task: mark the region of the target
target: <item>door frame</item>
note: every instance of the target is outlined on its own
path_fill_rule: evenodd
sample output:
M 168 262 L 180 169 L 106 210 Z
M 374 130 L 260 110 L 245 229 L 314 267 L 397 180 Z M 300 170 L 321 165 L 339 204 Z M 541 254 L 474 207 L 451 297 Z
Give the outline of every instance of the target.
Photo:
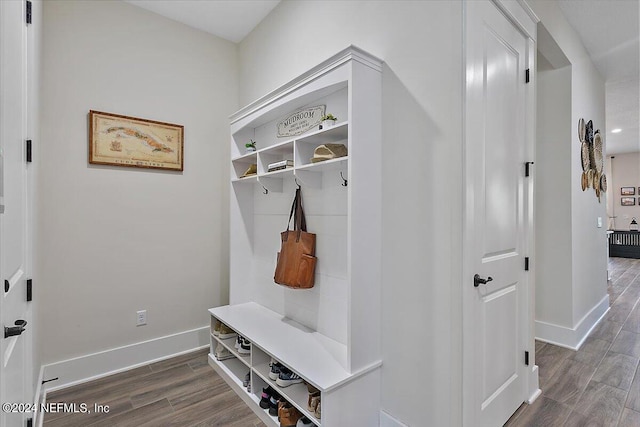
M 462 119 L 463 145 L 462 254 L 463 258 L 461 290 L 462 300 L 462 426 L 476 426 L 476 406 L 480 399 L 475 382 L 475 350 L 473 344 L 475 330 L 474 317 L 466 314 L 475 312 L 471 309 L 474 300 L 472 290 L 474 267 L 471 233 L 473 226 L 473 190 L 469 183 L 469 165 L 472 160 L 469 155 L 470 145 L 474 138 L 474 133 L 467 130 L 467 93 L 469 89 L 467 72 L 468 2 L 478 0 L 463 0 L 463 110 Z M 514 26 L 526 39 L 525 65 L 530 71 L 530 80 L 525 89 L 525 150 L 527 161 L 535 162 L 535 117 L 536 105 L 535 92 L 536 78 L 535 74 L 536 30 L 539 19 L 524 0 L 511 1 L 507 0 L 484 0 L 493 4 Z M 538 368 L 535 363 L 535 268 L 530 268 L 523 282 L 524 295 L 520 312 L 526 317 L 519 332 L 527 344 L 523 350 L 529 351 L 529 365 L 523 368 L 524 376 L 522 395 L 523 402 L 533 403 L 541 393 L 538 378 Z M 524 248 L 533 263 L 535 251 L 535 239 L 534 216 L 535 197 L 534 186 L 535 166 L 531 166 L 529 177 L 525 179 L 524 190 Z M 526 166 L 522 165 L 523 174 Z

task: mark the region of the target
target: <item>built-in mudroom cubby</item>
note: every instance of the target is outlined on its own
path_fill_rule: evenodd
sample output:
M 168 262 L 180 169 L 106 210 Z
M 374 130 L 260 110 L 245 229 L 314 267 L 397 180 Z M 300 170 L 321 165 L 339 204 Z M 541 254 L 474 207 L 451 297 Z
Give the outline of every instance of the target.
M 277 419 L 259 406 L 262 390 L 270 386 L 317 426 L 372 426 L 378 424 L 380 404 L 381 330 L 381 106 L 382 61 L 357 48 L 351 46 L 286 84 L 240 110 L 231 117 L 230 218 L 230 305 L 211 309 L 211 341 L 210 364 L 252 408 L 268 426 L 279 426 Z M 309 289 L 293 289 L 274 283 L 274 272 L 280 247 L 280 233 L 286 229 L 292 202 L 298 185 L 301 189 L 308 231 L 316 234 L 315 285 Z M 298 134 L 283 136 L 278 124 L 297 111 L 310 111 L 315 108 L 336 118 L 332 125 L 315 125 Z M 270 363 L 275 361 L 287 367 L 320 393 L 321 414 L 308 409 L 308 388 L 304 382 L 282 387 L 270 377 Z M 314 158 L 318 146 L 337 143 L 347 149 L 338 156 L 321 161 Z M 239 353 L 233 333 L 243 337 L 247 346 Z M 217 348 L 229 350 L 222 361 L 215 357 Z M 224 323 L 228 338 L 218 334 L 219 322 Z M 273 170 L 280 161 L 282 169 Z

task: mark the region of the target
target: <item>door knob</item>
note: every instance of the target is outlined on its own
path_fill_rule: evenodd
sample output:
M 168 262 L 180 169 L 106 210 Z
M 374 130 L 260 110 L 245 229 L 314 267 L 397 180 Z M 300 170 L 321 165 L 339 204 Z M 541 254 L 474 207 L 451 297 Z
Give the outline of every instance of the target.
M 492 281 L 493 279 L 491 276 L 487 277 L 487 279 L 484 279 L 477 274 L 475 274 L 474 277 L 474 287 L 478 287 L 481 284 L 485 284 Z
M 17 320 L 14 322 L 15 326 L 11 327 L 4 327 L 4 337 L 7 338 L 13 336 L 21 335 L 24 331 L 27 324 L 28 323 L 24 320 Z

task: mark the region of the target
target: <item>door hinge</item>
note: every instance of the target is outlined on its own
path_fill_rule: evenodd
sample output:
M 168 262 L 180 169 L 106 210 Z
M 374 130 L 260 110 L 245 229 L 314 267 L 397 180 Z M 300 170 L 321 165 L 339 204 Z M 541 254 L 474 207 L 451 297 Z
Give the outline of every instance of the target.
M 26 17 L 25 15 L 26 20 L 26 24 L 32 24 L 32 2 L 28 0 L 26 2 Z
M 529 271 L 529 257 L 525 257 L 525 271 Z
M 26 162 L 28 163 L 32 162 L 32 140 L 28 139 L 27 141 L 26 139 Z
M 529 352 L 527 351 L 525 351 L 525 355 L 524 360 L 526 366 L 529 366 Z
M 33 297 L 32 288 L 32 279 L 27 279 L 26 284 L 26 301 L 28 302 L 32 301 Z
M 526 69 L 525 74 L 525 83 L 529 83 L 530 81 L 530 69 Z
M 525 177 L 529 177 L 530 175 L 530 165 L 532 165 L 535 163 L 533 162 L 525 162 Z
M 26 421 L 26 427 L 33 427 L 33 418 L 28 418 Z

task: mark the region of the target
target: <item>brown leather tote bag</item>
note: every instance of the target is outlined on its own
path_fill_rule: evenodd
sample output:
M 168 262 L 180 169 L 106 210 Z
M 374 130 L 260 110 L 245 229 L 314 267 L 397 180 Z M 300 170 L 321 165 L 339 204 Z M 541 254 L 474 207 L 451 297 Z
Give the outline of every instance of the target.
M 315 268 L 317 260 L 315 256 L 315 250 L 316 234 L 306 232 L 306 221 L 302 205 L 301 190 L 298 186 L 292 206 L 288 223 L 287 230 L 281 233 L 281 249 L 278 255 L 274 278 L 275 283 L 293 288 L 302 289 L 312 288 L 314 284 Z M 290 225 L 292 216 L 294 219 L 294 229 L 290 231 Z

